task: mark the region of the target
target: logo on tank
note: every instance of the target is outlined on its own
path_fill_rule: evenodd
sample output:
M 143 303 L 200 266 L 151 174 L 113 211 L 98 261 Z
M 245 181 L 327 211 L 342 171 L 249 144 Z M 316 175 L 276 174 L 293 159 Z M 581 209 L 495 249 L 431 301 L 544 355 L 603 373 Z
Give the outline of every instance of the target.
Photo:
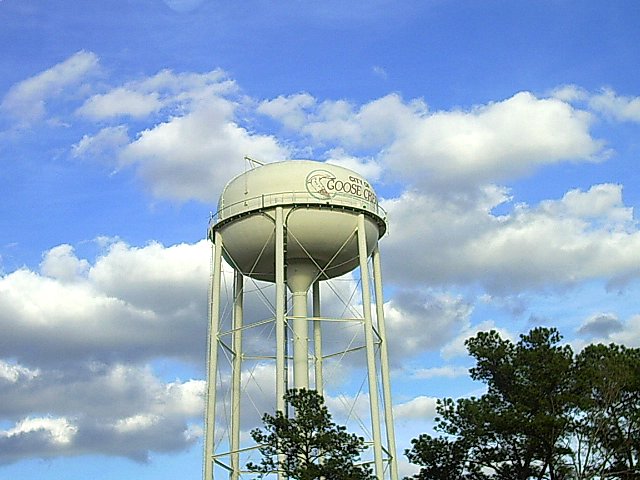
M 357 197 L 375 205 L 379 202 L 370 184 L 358 176 L 349 176 L 347 180 L 337 178 L 332 172 L 325 170 L 314 170 L 306 177 L 306 187 L 308 192 L 314 197 L 323 200 L 328 200 L 333 198 L 337 195 L 352 197 Z
M 314 197 L 323 200 L 327 200 L 333 198 L 336 194 L 335 190 L 329 188 L 329 185 L 335 182 L 336 178 L 334 174 L 326 170 L 314 170 L 307 175 L 306 182 L 306 187 L 308 192 Z

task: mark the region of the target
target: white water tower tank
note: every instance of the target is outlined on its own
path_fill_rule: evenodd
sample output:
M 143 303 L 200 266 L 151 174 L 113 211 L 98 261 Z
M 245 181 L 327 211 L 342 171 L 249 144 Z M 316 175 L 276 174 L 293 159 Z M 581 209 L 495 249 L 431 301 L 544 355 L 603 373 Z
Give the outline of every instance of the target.
M 292 290 L 308 289 L 307 278 L 311 283 L 318 274 L 321 280 L 345 274 L 358 266 L 357 240 L 353 234 L 356 228 L 358 215 L 364 212 L 368 253 L 372 251 L 378 240 L 386 232 L 386 220 L 373 188 L 362 176 L 346 168 L 314 161 L 297 160 L 266 164 L 237 176 L 228 183 L 220 196 L 217 217 L 211 226 L 209 235 L 213 240 L 213 232 L 219 230 L 224 242 L 226 260 L 245 275 L 259 280 L 274 281 L 274 211 L 277 206 L 284 207 L 286 234 L 286 248 L 287 282 Z

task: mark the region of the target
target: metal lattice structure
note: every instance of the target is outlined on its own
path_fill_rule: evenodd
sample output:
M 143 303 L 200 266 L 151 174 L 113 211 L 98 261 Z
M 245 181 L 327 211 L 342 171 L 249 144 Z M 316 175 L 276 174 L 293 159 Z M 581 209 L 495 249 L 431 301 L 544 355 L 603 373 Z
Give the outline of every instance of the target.
M 323 365 L 326 359 L 335 356 L 337 352 L 323 353 L 323 330 L 330 322 L 351 322 L 361 326 L 366 363 L 371 435 L 372 462 L 377 479 L 398 480 L 382 290 L 382 281 L 378 241 L 387 230 L 386 215 L 369 183 L 357 173 L 342 167 L 310 161 L 288 161 L 262 165 L 232 179 L 225 188 L 220 198 L 219 209 L 210 222 L 208 236 L 212 243 L 212 262 L 206 416 L 205 423 L 204 480 L 213 480 L 217 464 L 233 480 L 242 478 L 241 455 L 256 446 L 244 446 L 241 441 L 243 363 L 252 356 L 244 352 L 243 335 L 249 329 L 269 325 L 274 334 L 264 341 L 273 342 L 273 355 L 264 355 L 261 359 L 275 363 L 275 410 L 286 411 L 283 394 L 291 387 L 288 372 L 292 371 L 292 388 L 313 388 L 324 395 Z M 361 313 L 348 319 L 321 315 L 321 285 L 350 272 L 359 272 Z M 265 319 L 246 323 L 244 317 L 246 279 L 273 285 L 271 314 Z M 216 429 L 220 429 L 216 410 L 220 409 L 218 391 L 221 376 L 229 383 L 229 435 L 227 441 L 216 446 Z M 225 324 L 221 313 L 223 273 L 223 263 L 233 270 L 233 288 L 230 318 Z M 220 360 L 221 352 L 229 361 L 228 369 L 223 371 Z M 313 299 L 309 313 L 309 293 Z

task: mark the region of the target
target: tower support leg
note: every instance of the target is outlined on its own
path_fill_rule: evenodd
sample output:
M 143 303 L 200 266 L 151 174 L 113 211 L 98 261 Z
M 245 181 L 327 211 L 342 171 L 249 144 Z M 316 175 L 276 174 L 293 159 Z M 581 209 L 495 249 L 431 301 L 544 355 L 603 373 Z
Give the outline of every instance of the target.
M 380 253 L 377 244 L 372 255 L 374 285 L 378 331 L 381 340 L 380 353 L 380 363 L 383 395 L 385 422 L 387 438 L 387 444 L 389 451 L 390 476 L 391 480 L 398 480 L 397 453 L 396 449 L 394 423 L 392 405 L 389 364 L 385 322 L 384 313 L 384 304 L 382 284 Z
M 207 390 L 205 420 L 205 430 L 203 480 L 213 480 L 213 456 L 215 421 L 216 389 L 218 350 L 220 304 L 221 273 L 223 242 L 219 232 L 215 232 L 212 247 L 211 262 L 211 288 L 209 306 L 208 360 L 207 365 Z
M 240 419 L 241 408 L 240 404 L 241 390 L 242 356 L 243 300 L 244 295 L 243 282 L 243 274 L 235 269 L 234 274 L 234 297 L 233 324 L 232 328 L 233 332 L 232 347 L 233 353 L 232 376 L 232 401 L 231 410 L 232 414 L 231 427 L 231 465 L 232 471 L 231 476 L 231 480 L 238 480 L 240 477 L 240 464 L 239 460 L 240 438 Z
M 357 231 L 359 260 L 360 266 L 362 297 L 367 364 L 370 408 L 373 439 L 375 474 L 378 480 L 384 479 L 383 456 L 379 408 L 375 354 L 375 346 L 371 306 L 371 297 L 369 275 L 365 221 L 364 214 L 358 215 L 358 226 Z
M 275 283 L 276 307 L 275 316 L 276 338 L 276 410 L 284 412 L 286 408 L 284 398 L 286 387 L 285 342 L 286 344 L 285 331 L 286 297 L 285 274 L 284 268 L 285 262 L 284 231 L 284 222 L 283 207 L 276 207 L 275 218 Z M 284 480 L 284 476 L 282 472 L 278 472 L 278 480 Z M 279 460 L 281 464 L 284 460 L 284 456 L 280 455 Z

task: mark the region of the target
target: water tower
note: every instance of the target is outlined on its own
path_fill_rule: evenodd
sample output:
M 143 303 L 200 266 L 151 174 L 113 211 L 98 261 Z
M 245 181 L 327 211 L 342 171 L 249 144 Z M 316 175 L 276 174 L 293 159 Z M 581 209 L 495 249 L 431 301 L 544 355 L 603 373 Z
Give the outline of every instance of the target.
M 283 396 L 288 388 L 313 388 L 324 394 L 323 365 L 323 325 L 338 319 L 321 316 L 320 285 L 358 269 L 361 298 L 361 312 L 356 319 L 364 345 L 369 404 L 372 459 L 377 479 L 398 480 L 383 305 L 380 260 L 378 241 L 387 230 L 386 218 L 372 187 L 362 176 L 346 168 L 314 161 L 296 160 L 259 165 L 232 179 L 225 187 L 219 200 L 218 211 L 210 222 L 208 236 L 212 242 L 212 262 L 204 465 L 204 480 L 212 480 L 220 469 L 233 480 L 242 478 L 241 453 L 249 449 L 241 445 L 241 382 L 243 362 L 247 357 L 243 350 L 243 333 L 248 328 L 243 318 L 244 279 L 275 285 L 273 315 L 269 319 L 275 332 L 273 354 L 269 360 L 275 363 L 275 404 L 271 410 L 286 411 Z M 215 440 L 219 423 L 216 418 L 217 384 L 222 376 L 230 387 L 228 440 L 219 453 Z M 232 319 L 227 327 L 221 321 L 221 294 L 223 260 L 233 271 Z M 220 351 L 229 359 L 229 368 L 223 372 L 219 361 Z M 372 311 L 372 296 L 375 307 L 375 316 Z M 311 306 L 308 299 L 311 290 Z

